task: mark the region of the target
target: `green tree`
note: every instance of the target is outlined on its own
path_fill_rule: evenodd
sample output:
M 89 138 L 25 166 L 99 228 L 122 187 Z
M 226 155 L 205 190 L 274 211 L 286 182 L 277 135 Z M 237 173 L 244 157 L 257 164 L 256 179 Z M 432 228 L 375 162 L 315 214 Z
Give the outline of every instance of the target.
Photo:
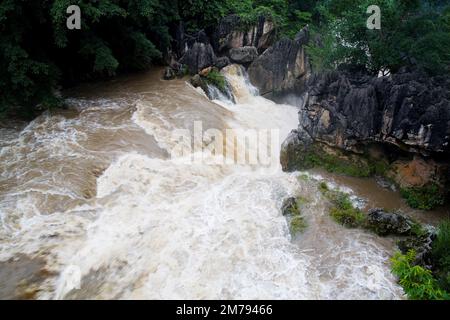
M 450 64 L 450 32 L 448 20 L 448 8 L 444 10 L 436 1 L 397 0 L 379 0 L 375 3 L 381 8 L 381 30 L 369 30 L 366 26 L 366 21 L 369 16 L 366 12 L 367 8 L 375 2 L 369 0 L 325 0 L 318 7 L 320 21 L 314 30 L 316 41 L 309 49 L 312 56 L 314 65 L 318 69 L 332 69 L 339 65 L 344 63 L 362 67 L 375 74 L 381 71 L 389 70 L 394 72 L 402 66 L 414 63 L 433 73 L 448 72 Z
M 177 0 L 100 0 L 96 1 L 80 0 L 58 0 L 24 1 L 5 0 L 0 3 L 0 65 L 2 72 L 0 76 L 0 114 L 8 114 L 33 116 L 36 110 L 58 105 L 62 102 L 54 96 L 54 90 L 61 84 L 65 86 L 75 84 L 80 81 L 96 78 L 112 76 L 121 71 L 141 70 L 149 67 L 152 63 L 160 61 L 164 52 L 170 45 L 170 24 L 179 18 Z M 74 4 L 80 6 L 82 14 L 82 30 L 70 30 L 66 29 L 67 7 Z

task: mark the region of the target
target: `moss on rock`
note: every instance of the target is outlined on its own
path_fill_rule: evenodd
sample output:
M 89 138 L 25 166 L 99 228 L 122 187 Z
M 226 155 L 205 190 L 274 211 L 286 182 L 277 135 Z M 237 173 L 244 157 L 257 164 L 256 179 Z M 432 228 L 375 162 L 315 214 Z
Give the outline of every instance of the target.
M 289 226 L 290 233 L 294 236 L 298 234 L 298 233 L 302 233 L 307 228 L 307 224 L 304 218 L 301 213 L 300 206 L 308 201 L 301 196 L 299 197 L 292 197 L 285 200 L 282 207 L 282 214 L 287 218 Z

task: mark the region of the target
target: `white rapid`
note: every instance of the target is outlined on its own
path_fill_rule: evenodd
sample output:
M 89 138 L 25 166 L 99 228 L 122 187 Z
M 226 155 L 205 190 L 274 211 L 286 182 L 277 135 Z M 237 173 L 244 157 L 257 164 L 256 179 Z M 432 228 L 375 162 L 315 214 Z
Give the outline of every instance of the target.
M 278 105 L 257 95 L 240 68 L 232 66 L 223 71 L 232 87 L 237 104 L 226 101 L 211 102 L 182 80 L 164 82 L 154 73 L 79 90 L 70 101 L 72 107 L 69 111 L 43 115 L 19 132 L 3 130 L 0 145 L 0 267 L 8 267 L 8 261 L 22 255 L 45 260 L 47 276 L 36 285 L 35 298 L 156 299 L 401 299 L 403 294 L 390 273 L 387 260 L 393 249 L 392 242 L 357 230 L 344 229 L 330 220 L 320 197 L 315 179 L 299 179 L 299 174 L 284 174 L 275 158 L 276 166 L 238 165 L 191 163 L 169 156 L 176 143 L 170 138 L 174 129 L 193 129 L 195 121 L 202 121 L 204 129 L 280 129 L 280 143 L 297 124 L 297 109 L 288 105 Z M 283 199 L 293 195 L 301 195 L 308 200 L 303 210 L 308 225 L 307 232 L 292 240 L 285 217 L 280 212 Z M 81 277 L 80 288 L 77 281 Z

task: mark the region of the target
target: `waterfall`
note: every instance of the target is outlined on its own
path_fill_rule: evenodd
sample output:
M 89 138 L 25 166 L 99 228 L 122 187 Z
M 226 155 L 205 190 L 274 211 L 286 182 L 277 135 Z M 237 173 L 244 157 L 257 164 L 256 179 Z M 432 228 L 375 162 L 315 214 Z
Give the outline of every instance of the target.
M 43 258 L 51 275 L 39 286 L 38 298 L 153 299 L 360 299 L 401 298 L 402 293 L 385 262 L 389 254 L 389 245 L 370 234 L 357 230 L 345 230 L 330 219 L 313 177 L 306 181 L 299 178 L 299 173 L 283 173 L 277 157 L 273 166 L 198 162 L 186 163 L 171 153 L 178 146 L 172 134 L 179 129 L 195 132 L 197 122 L 202 122 L 202 131 L 224 132 L 228 129 L 279 131 L 278 146 L 297 125 L 298 108 L 272 102 L 258 95 L 241 66 L 231 65 L 222 70 L 234 97 L 235 104 L 213 87 L 209 88 L 215 100 L 211 102 L 182 80 L 160 81 L 158 73 L 138 76 L 94 87 L 69 100 L 70 110 L 42 115 L 23 130 L 0 139 L 1 181 L 5 187 L 0 187 L 0 261 L 5 261 L 23 254 Z M 301 210 L 309 226 L 298 242 L 291 237 L 287 223 L 280 210 L 284 198 L 301 194 L 308 202 Z M 199 146 L 204 147 L 209 145 L 204 141 Z

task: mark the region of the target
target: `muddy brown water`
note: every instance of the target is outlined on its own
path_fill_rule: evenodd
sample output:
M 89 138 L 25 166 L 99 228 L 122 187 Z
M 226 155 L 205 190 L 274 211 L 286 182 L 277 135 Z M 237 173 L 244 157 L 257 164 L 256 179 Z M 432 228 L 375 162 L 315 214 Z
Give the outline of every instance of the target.
M 358 230 L 346 230 L 330 219 L 316 182 L 299 180 L 299 173 L 283 173 L 276 157 L 274 167 L 196 163 L 186 163 L 170 155 L 176 145 L 171 136 L 175 129 L 193 130 L 195 121 L 201 121 L 204 129 L 278 129 L 280 137 L 278 145 L 297 124 L 297 110 L 294 106 L 276 104 L 257 95 L 243 72 L 236 66 L 230 66 L 223 71 L 231 85 L 238 104 L 230 104 L 226 101 L 212 101 L 181 79 L 168 82 L 161 80 L 162 70 L 119 78 L 105 83 L 87 84 L 66 92 L 69 109 L 47 112 L 27 125 L 0 129 L 0 298 L 20 297 L 38 299 L 280 299 L 403 299 L 403 292 L 390 272 L 388 259 L 395 249 L 395 241 Z M 325 175 L 324 179 L 334 179 L 337 184 L 346 185 L 375 206 L 397 208 L 401 203 L 397 195 L 378 188 L 372 181 Z M 287 223 L 279 210 L 285 197 L 300 195 L 308 200 L 302 209 L 308 225 L 306 232 L 294 240 L 291 236 Z

